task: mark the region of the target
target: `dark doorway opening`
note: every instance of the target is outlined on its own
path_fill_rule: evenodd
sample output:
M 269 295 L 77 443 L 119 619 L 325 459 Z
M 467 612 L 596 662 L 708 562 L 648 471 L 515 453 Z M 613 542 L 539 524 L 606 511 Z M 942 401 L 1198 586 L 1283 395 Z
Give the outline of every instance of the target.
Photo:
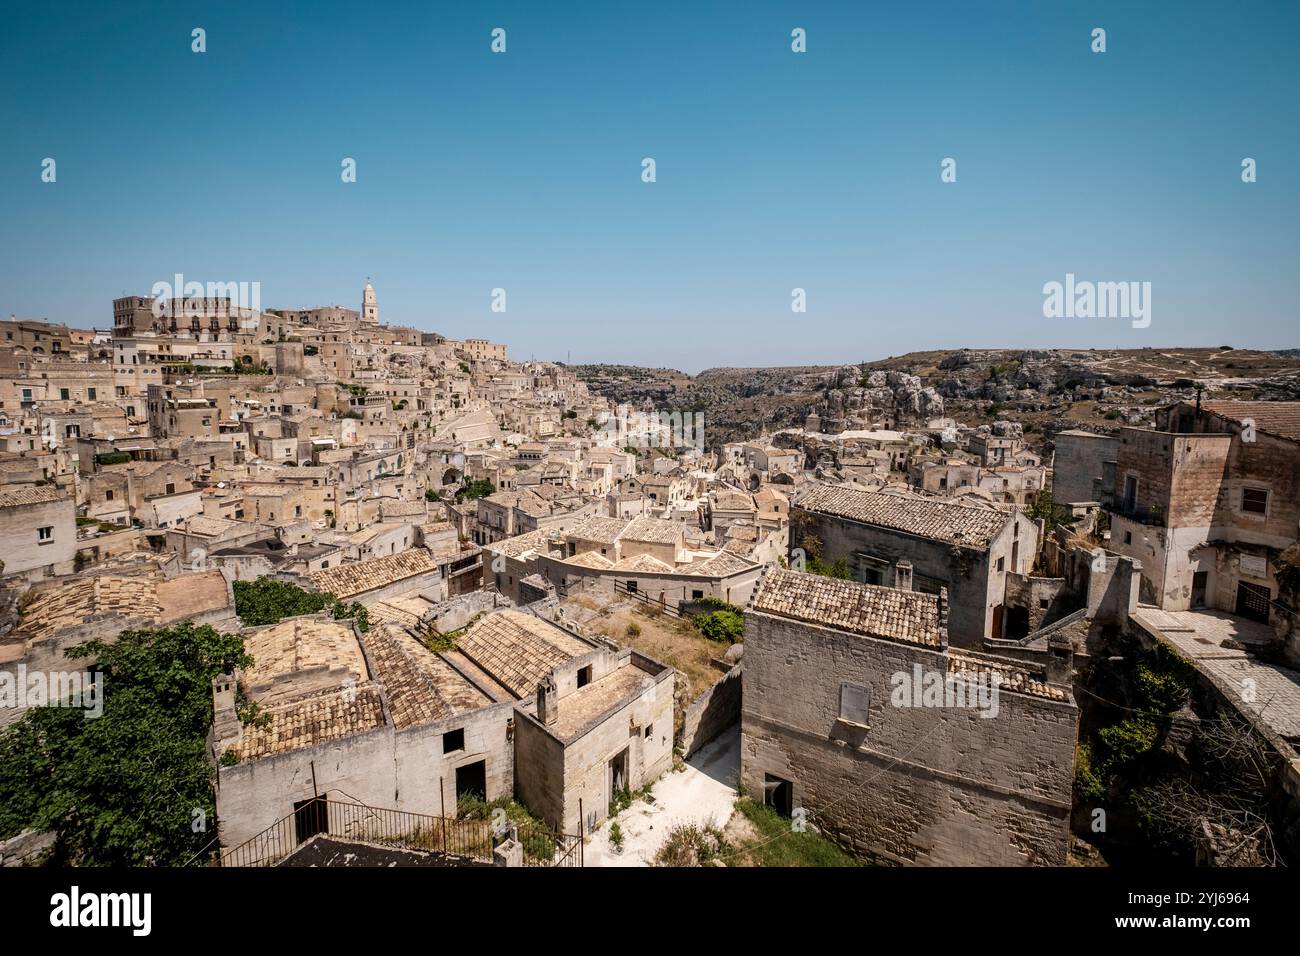
M 476 796 L 481 799 L 486 799 L 486 772 L 485 761 L 479 761 L 456 768 L 456 789 L 457 799 L 472 795 Z
M 1269 622 L 1269 610 L 1271 598 L 1271 593 L 1268 588 L 1244 582 L 1239 582 L 1237 591 L 1236 612 L 1239 616 L 1265 623 Z
M 793 786 L 792 782 L 770 774 L 764 774 L 764 804 L 771 807 L 783 816 L 788 817 L 792 816 L 793 808 Z
M 321 797 L 314 797 L 304 801 L 296 802 L 294 806 L 295 826 L 296 836 L 299 843 L 304 842 L 319 833 L 328 832 L 328 809 L 326 801 Z
M 1191 607 L 1194 609 L 1206 608 L 1206 602 L 1208 579 L 1208 572 L 1202 571 L 1195 571 L 1193 577 L 1191 599 Z
M 1027 607 L 1013 606 L 1008 609 L 1006 639 L 1018 639 L 1028 636 L 1030 628 L 1030 613 Z
M 612 807 L 618 794 L 630 788 L 628 776 L 628 750 L 624 749 L 617 755 L 609 760 L 607 772 L 608 778 L 609 801 Z

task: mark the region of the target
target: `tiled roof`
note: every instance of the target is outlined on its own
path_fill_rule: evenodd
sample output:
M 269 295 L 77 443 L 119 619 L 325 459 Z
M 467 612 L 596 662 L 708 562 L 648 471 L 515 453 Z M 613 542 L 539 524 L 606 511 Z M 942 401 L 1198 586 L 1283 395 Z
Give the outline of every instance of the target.
M 633 699 L 655 683 L 649 674 L 630 662 L 626 662 L 621 666 L 581 688 L 558 700 L 558 713 L 556 722 L 545 729 L 557 738 L 566 740 L 588 727 L 612 708 Z
M 997 661 L 991 661 L 950 650 L 948 655 L 947 670 L 950 675 L 965 675 L 976 680 L 987 680 L 990 672 L 999 674 L 999 688 L 1052 700 L 1064 701 L 1070 699 L 1066 688 L 1048 683 L 1038 674 L 1029 669 Z
M 806 493 L 797 500 L 796 506 L 804 510 L 845 518 L 914 535 L 972 548 L 986 548 L 1013 517 L 1005 512 L 935 500 L 909 497 L 837 486 L 821 486 Z
M 363 639 L 375 667 L 375 678 L 384 688 L 393 724 L 398 729 L 439 721 L 490 704 L 492 700 L 439 657 L 398 626 L 386 624 L 369 630 Z
M 242 527 L 247 528 L 251 527 L 249 523 L 225 518 L 197 515 L 190 518 L 181 526 L 186 533 L 206 537 L 218 537 L 233 529 Z
M 38 486 L 34 487 L 19 487 L 0 491 L 0 507 L 15 507 L 53 502 L 64 498 L 62 492 L 56 488 L 48 486 Z
M 284 620 L 276 624 L 246 631 L 244 637 L 246 651 L 253 659 L 253 665 L 243 670 L 243 677 L 251 687 L 294 672 L 318 667 L 345 668 L 362 678 L 367 674 L 365 660 L 351 625 L 315 616 L 304 616 Z
M 947 642 L 940 626 L 938 597 L 926 593 L 881 587 L 797 572 L 772 569 L 765 574 L 751 602 L 751 609 L 853 633 L 939 648 Z
M 486 545 L 485 549 L 511 557 L 520 557 L 528 553 L 540 549 L 544 549 L 550 533 L 548 529 L 539 529 Z
M 567 564 L 599 570 L 607 570 L 614 567 L 614 562 L 607 557 L 592 551 L 587 551 L 566 559 Z
M 404 579 L 436 570 L 437 565 L 429 551 L 418 547 L 398 554 L 363 562 L 346 564 L 310 573 L 310 578 L 320 591 L 331 593 L 342 601 Z
M 641 554 L 633 557 L 624 558 L 615 564 L 614 568 L 619 571 L 653 573 L 672 573 L 675 568 L 650 555 Z
M 1257 430 L 1291 441 L 1300 442 L 1300 402 L 1246 401 L 1241 402 L 1227 401 L 1207 401 L 1202 404 L 1206 410 L 1227 419 L 1238 422 L 1248 418 L 1253 420 Z
M 600 516 L 591 516 L 579 522 L 568 533 L 569 538 L 592 541 L 600 543 L 611 544 L 616 540 L 629 522 L 625 519 Z
M 558 664 L 593 650 L 591 646 L 558 627 L 531 615 L 504 610 L 491 613 L 479 620 L 457 643 L 458 650 L 521 698 L 535 694 L 537 686 Z
M 632 519 L 618 536 L 622 540 L 656 543 L 673 544 L 682 536 L 682 528 L 678 524 L 649 516 L 641 515 Z
M 221 571 L 213 571 L 181 574 L 170 579 L 139 575 L 115 575 L 102 573 L 40 588 L 33 592 L 35 597 L 22 614 L 22 634 L 34 641 L 44 640 L 64 630 L 78 628 L 94 617 L 120 617 L 123 627 L 161 625 L 230 606 L 230 592 Z
M 692 564 L 690 570 L 691 574 L 713 577 L 725 577 L 752 570 L 759 566 L 755 562 L 743 559 L 730 550 L 724 550 L 705 560 Z
M 384 720 L 380 695 L 377 687 L 370 681 L 354 688 L 332 689 L 297 699 L 280 706 L 260 708 L 259 717 L 265 717 L 267 726 L 262 728 L 253 723 L 245 724 L 239 750 L 242 759 L 252 760 L 322 743 L 383 726 Z
M 134 623 L 157 623 L 162 614 L 156 591 L 157 581 L 146 577 L 117 577 L 98 575 L 68 582 L 54 588 L 39 590 L 37 597 L 23 613 L 22 630 L 34 640 L 43 640 L 65 629 L 84 625 L 90 618 L 104 615 L 119 616 Z

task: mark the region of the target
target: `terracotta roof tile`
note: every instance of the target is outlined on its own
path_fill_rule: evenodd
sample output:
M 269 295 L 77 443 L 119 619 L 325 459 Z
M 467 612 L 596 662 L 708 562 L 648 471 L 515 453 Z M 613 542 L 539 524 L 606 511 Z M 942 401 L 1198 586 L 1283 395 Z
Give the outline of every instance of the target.
M 940 626 L 939 599 L 934 595 L 919 592 L 874 586 L 809 574 L 773 569 L 764 576 L 750 604 L 750 609 L 853 633 L 939 648 L 946 644 L 946 636 Z
M 950 502 L 868 491 L 836 486 L 820 486 L 802 495 L 795 504 L 800 509 L 849 519 L 914 535 L 972 548 L 985 549 L 1013 517 L 1007 512 L 963 505 Z

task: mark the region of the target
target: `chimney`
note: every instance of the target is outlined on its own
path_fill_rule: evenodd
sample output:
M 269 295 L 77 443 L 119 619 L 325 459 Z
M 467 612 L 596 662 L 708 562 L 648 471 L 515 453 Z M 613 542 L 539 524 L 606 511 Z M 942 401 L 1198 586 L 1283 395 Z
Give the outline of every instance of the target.
M 1069 638 L 1061 634 L 1056 634 L 1049 637 L 1048 658 L 1046 669 L 1046 676 L 1049 684 L 1067 685 L 1072 682 L 1073 672 L 1073 645 Z
M 558 719 L 558 709 L 557 690 L 553 671 L 538 685 L 537 694 L 537 718 L 546 726 L 554 726 Z
M 910 561 L 906 559 L 900 559 L 895 566 L 895 588 L 905 590 L 912 590 L 913 584 L 913 567 Z
M 220 674 L 212 680 L 214 715 L 213 731 L 218 756 L 231 746 L 237 743 L 243 735 L 242 727 L 236 711 L 236 696 L 237 678 L 235 674 Z

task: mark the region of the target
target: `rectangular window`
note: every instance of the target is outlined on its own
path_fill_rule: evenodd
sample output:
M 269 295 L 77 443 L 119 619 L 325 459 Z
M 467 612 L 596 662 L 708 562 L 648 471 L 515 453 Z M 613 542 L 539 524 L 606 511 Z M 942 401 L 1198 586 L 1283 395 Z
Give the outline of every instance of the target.
M 38 542 L 47 542 L 52 540 L 53 536 L 53 526 L 38 527 Z
M 589 665 L 582 668 L 577 671 L 577 687 L 581 688 L 588 685 L 591 681 L 592 673 L 592 667 Z
M 70 390 L 66 388 L 60 388 L 60 398 L 65 401 L 70 399 Z
M 88 399 L 92 401 L 96 400 L 97 396 L 97 392 L 95 388 L 88 388 Z
M 862 725 L 868 725 L 870 721 L 870 713 L 871 693 L 870 688 L 859 684 L 848 682 L 842 682 L 840 700 L 840 719 Z
M 1268 492 L 1266 490 L 1246 488 L 1242 493 L 1242 501 L 1241 508 L 1243 512 L 1261 515 L 1265 515 L 1267 511 Z
M 443 733 L 442 748 L 444 754 L 465 750 L 465 745 L 464 728 L 454 730 Z

